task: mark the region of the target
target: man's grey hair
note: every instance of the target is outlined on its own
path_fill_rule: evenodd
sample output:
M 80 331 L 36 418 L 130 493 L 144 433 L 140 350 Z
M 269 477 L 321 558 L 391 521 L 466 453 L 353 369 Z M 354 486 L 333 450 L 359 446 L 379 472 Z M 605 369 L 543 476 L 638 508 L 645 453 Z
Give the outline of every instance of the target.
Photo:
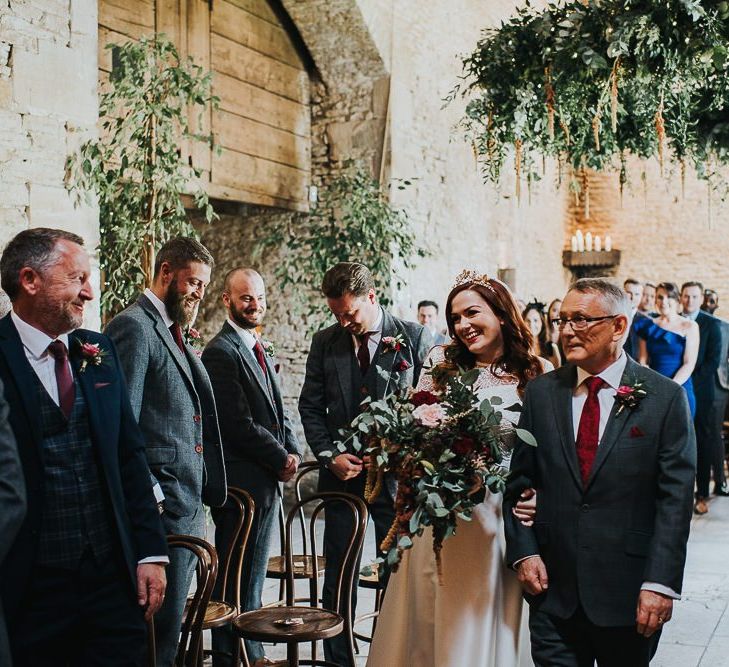
M 21 231 L 7 244 L 0 258 L 0 285 L 13 303 L 20 294 L 20 271 L 27 267 L 42 275 L 48 269 L 57 263 L 59 256 L 57 245 L 58 241 L 65 240 L 83 247 L 84 241 L 80 236 L 63 230 L 39 227 Z
M 581 293 L 593 293 L 601 296 L 605 306 L 606 313 L 612 315 L 624 315 L 629 318 L 631 311 L 630 304 L 624 289 L 607 279 L 603 278 L 583 278 L 577 280 L 570 286 L 569 291 L 575 291 Z

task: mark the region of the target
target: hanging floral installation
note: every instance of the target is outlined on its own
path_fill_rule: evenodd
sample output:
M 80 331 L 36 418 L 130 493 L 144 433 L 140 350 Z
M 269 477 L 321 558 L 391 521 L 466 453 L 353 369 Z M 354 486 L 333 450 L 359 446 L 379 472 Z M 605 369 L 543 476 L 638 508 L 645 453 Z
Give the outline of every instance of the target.
M 452 92 L 469 98 L 463 124 L 488 180 L 498 183 L 506 157 L 514 158 L 517 193 L 521 179 L 538 179 L 545 156 L 557 159 L 561 178 L 563 165 L 571 168 L 573 188 L 580 189 L 587 169 L 618 172 L 621 191 L 626 179 L 626 157 L 657 158 L 662 172 L 666 161 L 678 164 L 683 177 L 687 163 L 693 165 L 700 177 L 715 181 L 722 166 L 729 163 L 729 2 L 712 0 L 574 0 L 537 10 L 528 4 L 499 28 L 486 30 L 474 51 L 464 59 L 464 82 Z

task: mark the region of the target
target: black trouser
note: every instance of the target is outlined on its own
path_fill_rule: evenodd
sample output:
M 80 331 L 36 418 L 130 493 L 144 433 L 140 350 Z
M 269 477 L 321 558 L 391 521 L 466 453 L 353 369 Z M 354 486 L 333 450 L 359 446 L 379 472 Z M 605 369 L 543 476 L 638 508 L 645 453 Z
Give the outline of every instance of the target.
M 694 423 L 696 432 L 697 450 L 697 497 L 705 498 L 709 496 L 709 484 L 712 473 L 716 489 L 725 483 L 724 468 L 724 446 L 722 438 L 722 426 L 729 392 L 725 390 L 716 388 L 713 400 L 702 401 L 697 396 L 697 409 Z
M 74 570 L 36 565 L 24 607 L 9 629 L 15 667 L 36 667 L 48 665 L 56 667 L 136 667 L 144 664 L 146 659 L 146 628 L 141 607 L 137 603 L 125 565 L 115 555 L 96 561 L 88 550 Z
M 635 625 L 623 627 L 597 627 L 587 617 L 583 609 L 579 606 L 574 615 L 566 620 L 552 616 L 536 608 L 530 609 L 529 629 L 531 634 L 532 656 L 536 667 L 593 667 L 596 661 L 599 667 L 647 667 L 657 648 L 660 630 L 648 639 L 637 633 Z
M 322 599 L 324 609 L 333 609 L 337 579 L 352 531 L 352 513 L 343 503 L 334 503 L 327 506 L 325 513 L 325 523 L 324 546 L 326 557 L 326 565 Z M 376 550 L 379 554 L 379 548 L 394 520 L 394 499 L 384 484 L 381 493 L 368 508 L 375 527 Z M 337 491 L 354 494 L 360 497 L 364 497 L 365 474 L 361 474 L 355 479 L 343 482 L 334 477 L 328 470 L 321 470 L 319 481 L 319 491 Z M 345 667 L 349 665 L 346 633 L 343 633 L 324 642 L 325 659 Z M 360 563 L 359 558 L 356 566 L 352 597 L 352 619 L 354 619 L 357 597 L 357 586 Z M 385 572 L 382 584 L 386 586 L 388 576 Z

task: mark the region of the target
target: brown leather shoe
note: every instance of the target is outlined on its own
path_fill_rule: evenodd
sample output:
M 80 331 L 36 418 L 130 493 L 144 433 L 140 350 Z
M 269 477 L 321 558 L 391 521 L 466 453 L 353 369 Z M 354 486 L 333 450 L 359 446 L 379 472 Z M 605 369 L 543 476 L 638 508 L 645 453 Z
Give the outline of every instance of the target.
M 265 656 L 257 660 L 252 664 L 252 667 L 287 667 L 288 663 L 286 660 L 274 660 Z
M 709 512 L 708 505 L 705 498 L 697 498 L 696 502 L 694 506 L 694 513 L 698 515 L 704 515 Z

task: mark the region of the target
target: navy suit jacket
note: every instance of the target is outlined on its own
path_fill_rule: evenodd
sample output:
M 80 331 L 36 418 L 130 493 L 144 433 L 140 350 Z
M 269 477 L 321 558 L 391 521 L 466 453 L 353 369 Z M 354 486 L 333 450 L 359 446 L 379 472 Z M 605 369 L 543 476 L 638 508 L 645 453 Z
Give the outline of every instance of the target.
M 146 557 L 167 555 L 168 551 L 164 532 L 153 494 L 151 476 L 146 462 L 142 435 L 133 415 L 115 349 L 107 337 L 91 331 L 79 329 L 69 334 L 69 355 L 76 379 L 87 405 L 92 442 L 99 462 L 102 489 L 107 495 L 112 511 L 110 522 L 115 531 L 121 556 L 127 567 L 129 584 L 136 594 L 136 570 L 138 561 Z M 0 593 L 9 623 L 24 600 L 35 560 L 44 510 L 44 473 L 34 371 L 27 359 L 18 333 L 9 314 L 0 321 L 0 380 L 5 388 L 5 397 L 9 405 L 9 422 L 17 442 L 27 493 L 27 513 L 18 534 L 0 568 Z M 101 365 L 87 365 L 83 373 L 79 370 L 81 359 L 78 349 L 83 342 L 99 345 L 104 353 Z
M 726 323 L 721 319 L 699 310 L 695 321 L 699 327 L 700 335 L 700 341 L 696 364 L 692 377 L 694 390 L 698 401 L 703 402 L 713 401 L 719 391 L 729 389 L 727 366 L 727 360 L 729 340 Z

